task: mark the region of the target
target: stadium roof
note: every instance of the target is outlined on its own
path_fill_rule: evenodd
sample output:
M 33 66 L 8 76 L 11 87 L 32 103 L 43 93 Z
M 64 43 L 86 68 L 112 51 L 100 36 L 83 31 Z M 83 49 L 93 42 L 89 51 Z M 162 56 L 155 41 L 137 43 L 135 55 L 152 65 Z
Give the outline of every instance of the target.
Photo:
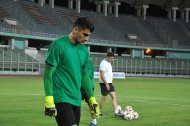
M 151 4 L 159 6 L 163 8 L 176 7 L 185 8 L 183 7 L 187 8 L 190 7 L 190 0 L 106 0 L 112 2 L 116 1 L 123 2 L 130 4 L 132 6 L 147 4 Z M 93 1 L 103 1 L 101 0 L 90 0 Z

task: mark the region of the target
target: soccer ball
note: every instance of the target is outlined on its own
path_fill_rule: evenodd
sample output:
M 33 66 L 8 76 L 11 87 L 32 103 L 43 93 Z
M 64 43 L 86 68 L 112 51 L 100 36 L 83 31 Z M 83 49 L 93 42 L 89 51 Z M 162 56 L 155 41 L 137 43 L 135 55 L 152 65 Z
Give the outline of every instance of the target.
M 132 111 L 133 110 L 132 106 L 126 106 L 125 109 L 127 111 Z
M 126 113 L 130 113 L 134 112 L 133 108 L 130 106 L 126 106 L 124 111 L 128 112 Z
M 127 120 L 132 120 L 133 118 L 133 114 L 131 113 L 128 113 L 124 114 L 123 118 Z
M 140 115 L 136 112 L 131 113 L 133 114 L 133 119 L 137 119 L 139 116 Z
M 132 106 L 126 106 L 124 110 L 121 111 L 122 115 L 123 113 L 123 118 L 127 120 L 138 119 L 139 115 L 136 111 L 133 110 Z
M 123 110 L 121 110 L 121 112 L 123 115 L 127 114 L 127 111 Z

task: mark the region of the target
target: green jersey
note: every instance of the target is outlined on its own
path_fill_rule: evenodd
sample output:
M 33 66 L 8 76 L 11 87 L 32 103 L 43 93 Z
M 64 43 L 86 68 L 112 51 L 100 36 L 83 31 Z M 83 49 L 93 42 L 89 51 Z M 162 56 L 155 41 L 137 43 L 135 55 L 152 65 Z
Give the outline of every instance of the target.
M 81 94 L 80 90 L 81 86 L 82 72 L 87 70 L 87 65 L 89 61 L 89 54 L 88 50 L 86 46 L 81 44 L 73 44 L 70 40 L 68 36 L 64 36 L 54 41 L 48 51 L 47 57 L 45 62 L 51 65 L 56 67 L 56 69 L 53 75 L 53 94 L 55 103 L 61 102 L 65 102 L 78 106 L 82 105 L 81 104 Z

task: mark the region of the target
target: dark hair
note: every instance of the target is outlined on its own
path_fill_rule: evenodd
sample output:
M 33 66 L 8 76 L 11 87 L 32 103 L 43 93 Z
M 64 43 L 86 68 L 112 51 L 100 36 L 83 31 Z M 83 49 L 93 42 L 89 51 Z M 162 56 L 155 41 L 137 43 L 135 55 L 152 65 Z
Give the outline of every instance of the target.
M 114 54 L 112 52 L 108 52 L 107 55 L 107 57 L 114 57 Z
M 75 22 L 73 27 L 77 27 L 75 26 L 79 27 L 80 30 L 89 29 L 91 33 L 92 32 L 94 31 L 94 24 L 86 17 L 81 17 L 79 18 L 75 21 Z

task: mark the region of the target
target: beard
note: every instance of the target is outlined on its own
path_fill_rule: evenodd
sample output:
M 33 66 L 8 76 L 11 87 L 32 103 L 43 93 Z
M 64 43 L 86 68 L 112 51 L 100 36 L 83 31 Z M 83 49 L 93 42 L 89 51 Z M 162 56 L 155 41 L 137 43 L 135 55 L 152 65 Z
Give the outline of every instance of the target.
M 84 44 L 85 42 L 86 41 L 82 41 L 78 42 L 80 41 L 75 41 L 76 46 L 77 45 L 80 44 Z
M 75 43 L 76 45 L 80 44 L 80 42 L 76 41 Z

